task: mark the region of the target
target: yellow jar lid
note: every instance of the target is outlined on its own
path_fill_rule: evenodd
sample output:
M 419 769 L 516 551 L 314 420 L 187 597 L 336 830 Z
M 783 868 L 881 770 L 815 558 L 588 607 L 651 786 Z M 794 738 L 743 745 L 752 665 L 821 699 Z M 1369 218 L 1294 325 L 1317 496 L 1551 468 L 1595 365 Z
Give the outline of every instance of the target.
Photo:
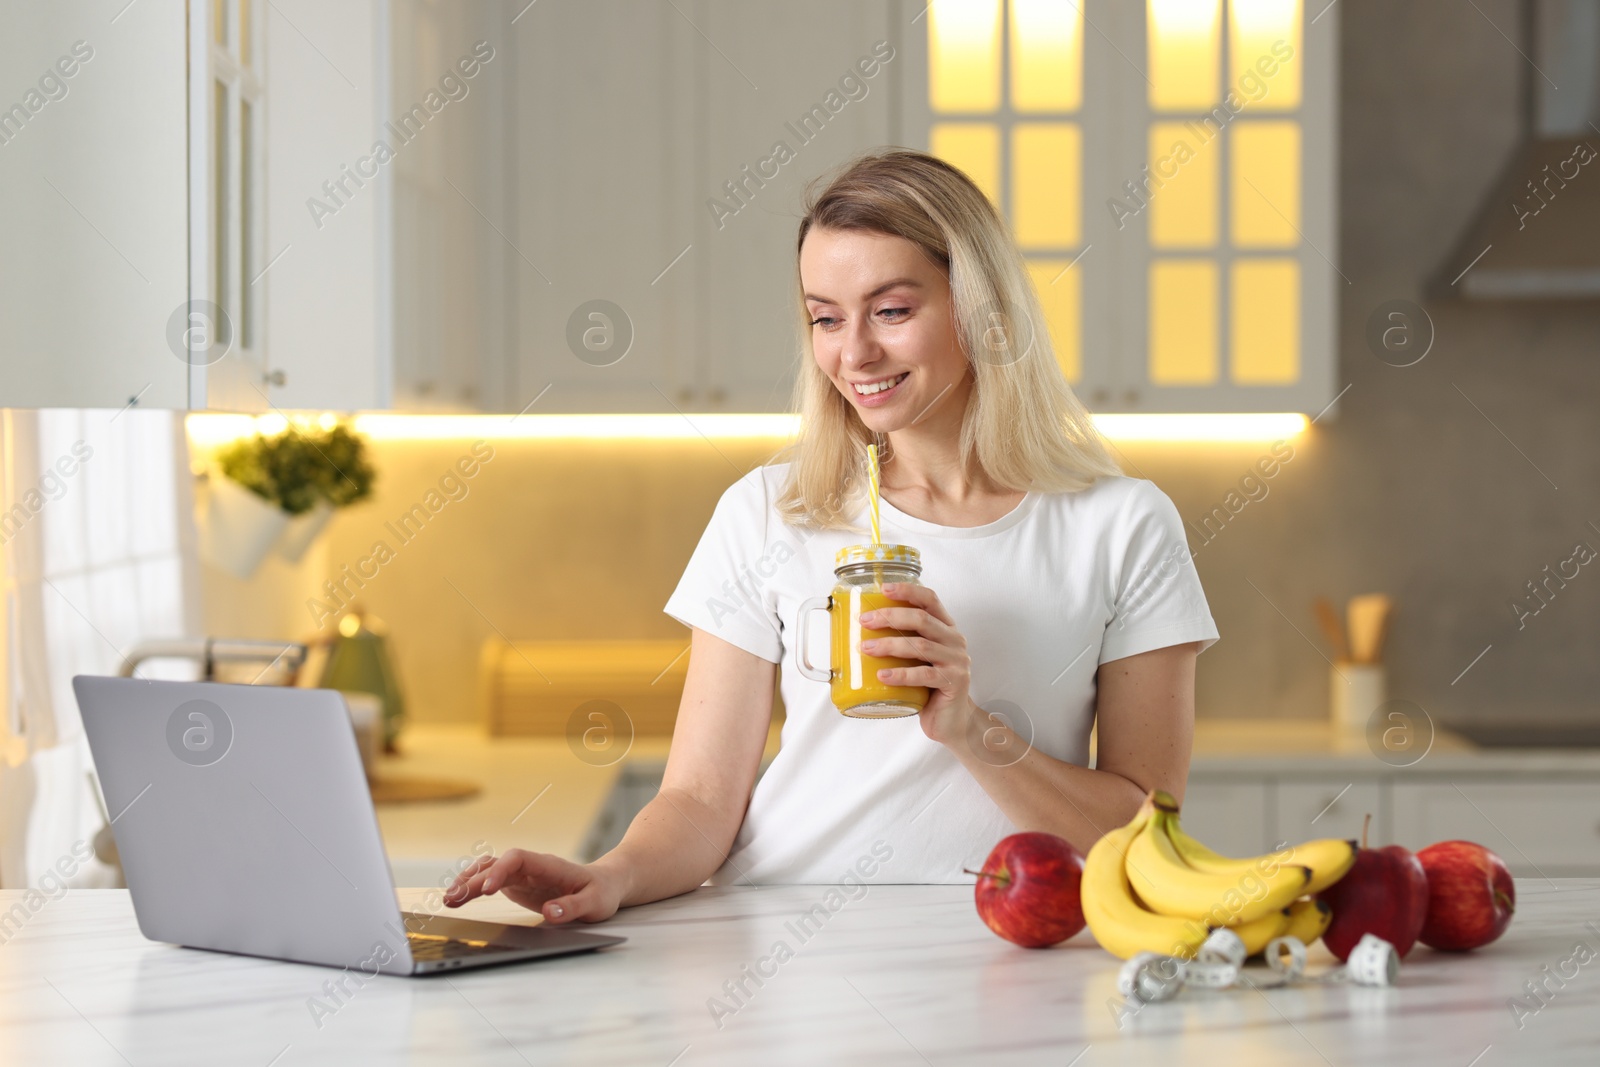
M 909 564 L 920 567 L 920 552 L 915 548 L 907 545 L 889 544 L 866 544 L 847 546 L 838 550 L 836 554 L 836 566 L 859 563 L 886 562 Z

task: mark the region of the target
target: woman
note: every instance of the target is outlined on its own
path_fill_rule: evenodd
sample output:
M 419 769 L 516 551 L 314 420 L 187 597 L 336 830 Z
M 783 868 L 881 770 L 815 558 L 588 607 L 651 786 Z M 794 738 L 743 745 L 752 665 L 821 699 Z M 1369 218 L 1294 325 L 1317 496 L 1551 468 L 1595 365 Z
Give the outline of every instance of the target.
M 1025 266 L 992 205 L 964 174 L 923 152 L 883 149 L 855 160 L 808 202 L 799 230 L 798 275 L 806 353 L 796 391 L 803 429 L 786 462 L 758 468 L 726 490 L 666 610 L 692 628 L 692 655 L 663 785 L 614 849 L 588 865 L 514 849 L 466 869 L 446 896 L 452 907 L 496 891 L 556 922 L 604 920 L 623 908 L 715 883 L 962 882 L 999 839 L 1018 830 L 1053 831 L 1084 852 L 1107 829 L 1126 823 L 1151 788 L 1182 795 L 1191 751 L 1195 657 L 1218 638 L 1173 504 L 1151 482 L 1123 477 L 1059 370 Z M 868 651 L 925 663 L 881 673 L 882 681 L 930 689 L 918 716 L 869 722 L 839 715 L 826 684 L 803 677 L 794 663 L 798 604 L 831 588 L 835 550 L 866 540 L 865 457 L 869 441 L 882 450 L 882 539 L 921 549 L 924 585 L 886 590 L 911 606 L 885 609 L 862 624 L 901 632 Z M 787 710 L 780 751 L 752 794 L 770 723 L 775 675 Z M 1088 769 L 1090 729 L 1098 722 L 1097 767 Z

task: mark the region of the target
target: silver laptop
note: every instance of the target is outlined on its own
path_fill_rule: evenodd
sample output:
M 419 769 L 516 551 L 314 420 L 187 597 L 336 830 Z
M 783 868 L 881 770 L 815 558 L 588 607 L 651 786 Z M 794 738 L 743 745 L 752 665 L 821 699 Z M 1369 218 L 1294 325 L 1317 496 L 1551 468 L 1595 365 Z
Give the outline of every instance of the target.
M 625 939 L 559 927 L 507 925 L 400 911 L 347 707 L 339 693 L 328 690 L 80 676 L 72 679 L 140 929 L 149 939 L 217 951 L 394 975 L 416 975 L 588 951 L 619 943 Z

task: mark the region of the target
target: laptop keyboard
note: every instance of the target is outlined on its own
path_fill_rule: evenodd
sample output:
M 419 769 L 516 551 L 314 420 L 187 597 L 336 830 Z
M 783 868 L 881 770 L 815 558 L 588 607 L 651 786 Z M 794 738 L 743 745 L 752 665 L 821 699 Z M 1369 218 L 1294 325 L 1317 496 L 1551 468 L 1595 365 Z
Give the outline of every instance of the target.
M 427 962 L 505 952 L 508 948 L 484 941 L 471 939 L 457 939 L 436 935 L 408 932 L 407 937 L 414 962 Z

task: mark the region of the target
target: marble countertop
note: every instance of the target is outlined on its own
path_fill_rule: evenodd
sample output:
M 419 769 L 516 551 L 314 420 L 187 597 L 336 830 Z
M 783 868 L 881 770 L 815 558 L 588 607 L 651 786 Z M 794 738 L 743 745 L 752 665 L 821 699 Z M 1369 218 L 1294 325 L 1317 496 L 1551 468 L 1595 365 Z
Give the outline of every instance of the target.
M 425 1064 L 746 1065 L 1097 1064 L 1442 1064 L 1454 1067 L 1593 1062 L 1600 1037 L 1594 1014 L 1600 991 L 1600 880 L 1519 881 L 1519 914 L 1500 943 L 1464 956 L 1414 949 L 1393 989 L 1324 985 L 1186 993 L 1176 1001 L 1127 1011 L 1114 986 L 1119 963 L 1084 934 L 1051 950 L 1024 950 L 996 938 L 977 919 L 968 887 L 868 885 L 849 900 L 824 886 L 718 887 L 626 911 L 598 928 L 630 939 L 599 953 L 423 979 L 379 977 L 356 989 L 318 1023 L 308 1005 L 338 971 L 175 948 L 141 938 L 125 890 L 73 890 L 32 910 L 21 891 L 0 892 L 0 912 L 27 911 L 0 947 L 0 1061 L 8 1065 L 176 1065 Z M 1518 1020 L 1508 1003 L 1527 996 L 1523 984 L 1563 970 L 1567 980 L 1549 979 L 1543 1004 Z M 525 922 L 532 916 L 496 897 L 473 903 L 469 915 Z M 1313 972 L 1333 964 L 1320 944 L 1312 952 Z M 797 920 L 815 906 L 823 917 L 802 931 Z M 415 907 L 424 891 L 403 890 L 402 903 Z M 1573 962 L 1578 944 L 1589 947 L 1587 962 Z

